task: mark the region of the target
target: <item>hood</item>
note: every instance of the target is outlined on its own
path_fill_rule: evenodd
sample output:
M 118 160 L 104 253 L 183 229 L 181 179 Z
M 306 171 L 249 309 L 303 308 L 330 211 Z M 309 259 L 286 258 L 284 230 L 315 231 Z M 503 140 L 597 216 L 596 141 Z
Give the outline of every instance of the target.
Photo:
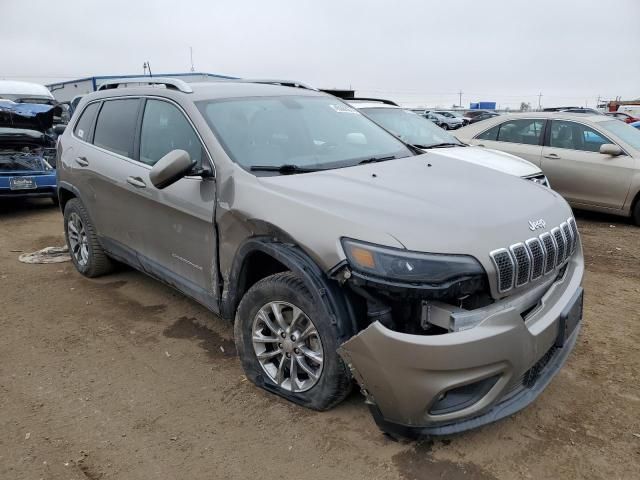
M 59 116 L 62 109 L 58 106 L 41 104 L 23 103 L 17 103 L 5 100 L 0 102 L 0 127 L 5 128 L 12 128 L 33 130 L 43 132 L 51 128 L 53 124 L 54 116 Z
M 314 173 L 257 178 L 257 189 L 236 189 L 237 208 L 245 215 L 264 220 L 287 232 L 328 269 L 345 258 L 338 239 L 346 237 L 422 252 L 463 254 L 472 255 L 480 261 L 488 272 L 494 271 L 489 255 L 491 251 L 521 242 L 559 225 L 572 215 L 571 209 L 561 196 L 549 188 L 516 177 L 437 153 L 428 153 L 422 155 L 378 163 Z M 530 231 L 529 221 L 543 220 L 547 226 L 545 230 Z
M 461 160 L 497 170 L 505 173 L 522 177 L 542 174 L 541 170 L 532 163 L 513 155 L 495 150 L 472 146 L 467 147 L 453 147 L 438 150 L 438 154 L 445 157 Z

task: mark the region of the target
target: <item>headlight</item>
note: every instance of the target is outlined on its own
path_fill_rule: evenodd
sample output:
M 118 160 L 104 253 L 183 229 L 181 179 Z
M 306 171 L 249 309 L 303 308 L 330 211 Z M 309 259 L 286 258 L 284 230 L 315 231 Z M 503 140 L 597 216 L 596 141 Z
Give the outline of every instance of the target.
M 346 256 L 352 269 L 363 274 L 403 282 L 433 284 L 441 284 L 484 274 L 484 270 L 480 263 L 473 257 L 465 255 L 451 255 L 414 252 L 401 249 L 380 246 L 350 239 L 343 238 L 342 243 Z
M 540 176 L 530 177 L 529 178 L 532 182 L 537 183 L 550 188 L 550 184 L 547 177 L 544 175 L 538 175 Z

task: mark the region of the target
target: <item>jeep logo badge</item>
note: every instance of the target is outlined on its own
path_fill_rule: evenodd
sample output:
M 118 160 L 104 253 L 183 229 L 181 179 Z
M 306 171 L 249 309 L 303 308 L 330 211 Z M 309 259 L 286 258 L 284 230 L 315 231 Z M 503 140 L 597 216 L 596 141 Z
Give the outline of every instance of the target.
M 533 221 L 529 221 L 529 227 L 531 231 L 535 231 L 537 229 L 545 228 L 546 224 L 546 222 L 542 219 L 538 219 L 540 220 Z

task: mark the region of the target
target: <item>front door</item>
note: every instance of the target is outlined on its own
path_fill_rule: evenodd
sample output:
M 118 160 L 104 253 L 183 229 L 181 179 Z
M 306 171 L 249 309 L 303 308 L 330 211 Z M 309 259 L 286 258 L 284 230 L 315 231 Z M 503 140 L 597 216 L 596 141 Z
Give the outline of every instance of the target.
M 603 134 L 579 122 L 560 120 L 553 120 L 542 154 L 542 169 L 549 180 L 552 188 L 560 193 L 570 202 L 577 205 L 588 205 L 621 210 L 629 191 L 635 161 L 629 155 L 612 156 L 599 153 L 600 145 L 614 143 Z
M 195 129 L 182 110 L 176 105 L 168 101 L 154 98 L 146 100 L 140 129 L 138 161 L 130 176 L 129 188 L 138 195 L 129 213 L 138 225 L 138 231 L 142 241 L 138 251 L 140 261 L 149 272 L 176 286 L 212 308 L 217 308 L 213 301 L 217 296 L 218 279 L 216 257 L 216 239 L 214 227 L 214 216 L 216 185 L 213 178 L 203 178 L 199 176 L 188 176 L 161 190 L 154 187 L 149 179 L 149 171 L 155 163 L 172 150 L 181 149 L 188 152 L 199 168 L 212 169 L 209 158 Z

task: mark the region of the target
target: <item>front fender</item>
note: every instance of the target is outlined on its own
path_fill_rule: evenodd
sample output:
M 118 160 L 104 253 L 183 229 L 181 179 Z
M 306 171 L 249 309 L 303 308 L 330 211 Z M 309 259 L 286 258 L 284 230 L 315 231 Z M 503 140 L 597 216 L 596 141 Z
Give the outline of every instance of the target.
M 253 237 L 244 241 L 237 251 L 221 299 L 221 313 L 225 318 L 233 319 L 242 295 L 239 288 L 241 275 L 246 259 L 253 253 L 258 251 L 270 256 L 282 264 L 297 276 L 302 279 L 316 303 L 324 309 L 332 324 L 336 326 L 340 342 L 344 342 L 356 332 L 356 322 L 354 313 L 344 291 L 336 281 L 329 278 L 311 258 L 301 249 L 295 245 L 279 242 L 270 237 Z

